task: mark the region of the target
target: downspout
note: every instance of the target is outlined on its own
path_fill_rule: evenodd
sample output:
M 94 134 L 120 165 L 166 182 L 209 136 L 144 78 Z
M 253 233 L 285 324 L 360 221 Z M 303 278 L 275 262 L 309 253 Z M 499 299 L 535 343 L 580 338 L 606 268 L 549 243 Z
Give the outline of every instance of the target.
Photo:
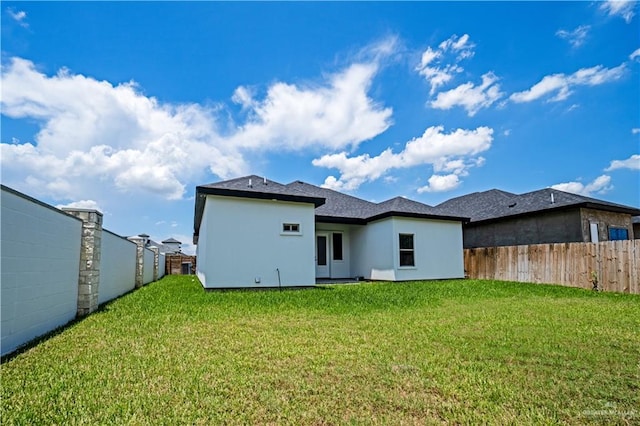
M 277 273 L 278 277 L 279 288 L 280 292 L 282 290 L 281 283 L 281 278 L 279 268 L 276 268 Z

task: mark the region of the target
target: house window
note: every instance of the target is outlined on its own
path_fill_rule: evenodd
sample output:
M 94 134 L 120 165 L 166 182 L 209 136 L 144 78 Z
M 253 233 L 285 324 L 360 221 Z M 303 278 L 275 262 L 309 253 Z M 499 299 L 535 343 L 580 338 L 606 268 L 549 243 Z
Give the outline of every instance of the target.
M 626 228 L 610 227 L 609 230 L 609 239 L 610 241 L 621 240 L 628 240 L 628 231 Z
M 342 237 L 342 233 L 333 233 L 332 235 L 333 251 L 333 260 L 343 260 L 343 252 Z
M 399 234 L 399 263 L 400 267 L 410 267 L 415 266 L 414 245 L 414 234 Z
M 300 224 L 298 223 L 283 223 L 282 226 L 282 232 L 288 234 L 299 234 L 300 232 Z

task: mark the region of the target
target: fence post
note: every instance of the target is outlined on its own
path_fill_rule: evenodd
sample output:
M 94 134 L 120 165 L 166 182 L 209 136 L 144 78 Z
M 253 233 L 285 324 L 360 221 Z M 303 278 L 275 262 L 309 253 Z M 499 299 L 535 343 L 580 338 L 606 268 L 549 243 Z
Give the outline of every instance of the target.
M 150 246 L 152 247 L 149 247 L 154 253 L 153 276 L 153 282 L 157 281 L 159 277 L 159 248 L 154 246 Z
M 102 233 L 102 225 L 103 217 L 102 213 L 96 210 L 86 209 L 73 209 L 63 208 L 64 211 L 82 220 L 82 230 L 80 260 L 78 280 L 78 291 L 77 316 L 84 316 L 94 311 L 98 308 L 98 302 L 100 278 L 101 245 Z
M 136 244 L 136 261 L 135 284 L 135 288 L 141 288 L 144 284 L 144 257 L 145 241 L 143 238 L 135 236 L 136 237 L 129 237 L 128 239 Z

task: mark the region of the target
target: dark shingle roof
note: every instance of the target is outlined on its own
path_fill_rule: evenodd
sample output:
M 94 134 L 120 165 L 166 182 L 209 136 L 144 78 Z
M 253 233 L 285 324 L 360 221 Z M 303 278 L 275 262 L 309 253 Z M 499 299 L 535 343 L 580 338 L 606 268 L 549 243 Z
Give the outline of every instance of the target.
M 377 212 L 377 204 L 355 197 L 329 189 L 323 188 L 300 181 L 296 181 L 287 185 L 287 187 L 298 190 L 310 195 L 325 198 L 325 204 L 316 208 L 315 213 L 317 217 L 326 218 L 326 220 L 337 219 L 350 219 L 363 221 Z
M 170 239 L 163 240 L 162 243 L 175 243 L 182 244 L 181 242 L 173 238 L 168 238 Z
M 401 197 L 397 197 L 381 203 L 375 203 L 329 189 L 298 181 L 285 185 L 272 181 L 268 181 L 255 175 L 234 179 L 196 187 L 196 196 L 194 224 L 194 237 L 198 237 L 206 194 L 265 199 L 275 199 L 287 201 L 308 202 L 314 203 L 316 220 L 323 222 L 331 222 L 365 224 L 370 221 L 392 216 L 412 217 L 459 221 L 465 221 L 469 219 L 456 214 L 451 214 L 441 209 Z
M 235 197 L 299 202 L 310 203 L 317 207 L 324 203 L 324 199 L 319 197 L 314 197 L 281 184 L 256 175 L 252 175 L 195 187 L 196 188 L 196 194 L 194 218 L 194 242 L 198 235 L 204 209 L 206 195 L 218 195 Z
M 235 195 L 247 198 L 272 198 L 271 196 L 284 196 L 283 199 L 290 197 L 302 197 L 302 200 L 290 200 L 292 201 L 311 202 L 317 205 L 323 204 L 317 197 L 311 197 L 306 193 L 271 180 L 256 175 L 252 175 L 196 187 L 196 190 L 202 193 L 218 195 Z M 261 195 L 269 195 L 265 197 Z
M 454 214 L 469 216 L 472 222 L 488 221 L 511 216 L 518 216 L 537 213 L 543 211 L 557 210 L 582 207 L 622 213 L 626 213 L 634 215 L 640 213 L 639 209 L 549 188 L 518 195 L 494 189 L 482 192 L 478 192 L 455 198 L 442 203 L 436 207 Z
M 436 218 L 446 220 L 464 221 L 468 218 L 457 215 L 450 215 L 428 205 L 402 197 L 398 197 L 379 203 L 374 203 L 329 189 L 323 188 L 300 181 L 296 181 L 286 185 L 314 195 L 324 197 L 326 201 L 324 205 L 316 208 L 316 219 L 320 221 L 364 223 L 390 216 L 398 216 L 428 218 Z
M 402 216 L 428 218 L 462 221 L 468 221 L 468 217 L 457 214 L 451 214 L 443 210 L 403 197 L 396 197 L 389 200 L 377 204 L 378 212 L 375 216 L 371 217 L 370 220 L 391 216 Z

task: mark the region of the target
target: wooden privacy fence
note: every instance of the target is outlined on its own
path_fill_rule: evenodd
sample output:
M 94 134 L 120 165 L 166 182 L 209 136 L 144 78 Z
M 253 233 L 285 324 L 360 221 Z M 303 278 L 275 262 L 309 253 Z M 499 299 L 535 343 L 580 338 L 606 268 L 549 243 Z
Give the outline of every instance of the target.
M 196 256 L 191 256 L 180 253 L 178 254 L 167 254 L 165 258 L 166 265 L 165 268 L 166 274 L 171 275 L 178 275 L 195 274 L 196 268 Z
M 594 288 L 594 280 L 600 290 L 640 294 L 640 239 L 594 243 L 562 243 L 464 249 L 464 269 L 468 277 L 478 279 L 489 279 L 536 283 L 548 283 L 590 289 Z

